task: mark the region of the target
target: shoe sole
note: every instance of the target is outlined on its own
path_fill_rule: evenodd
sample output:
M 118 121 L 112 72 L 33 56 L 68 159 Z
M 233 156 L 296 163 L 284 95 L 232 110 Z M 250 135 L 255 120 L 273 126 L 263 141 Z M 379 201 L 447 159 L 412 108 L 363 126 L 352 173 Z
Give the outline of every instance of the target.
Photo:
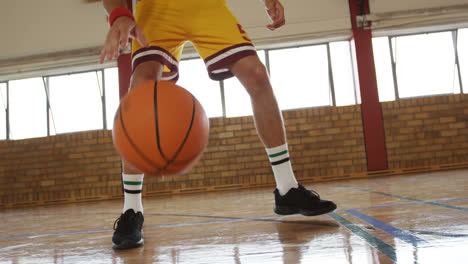
M 298 214 L 298 213 L 305 216 L 313 216 L 325 214 L 334 211 L 336 208 L 336 206 L 329 207 L 323 208 L 316 210 L 305 210 L 300 208 L 284 206 L 275 206 L 274 211 L 276 214 L 283 215 L 287 215 Z
M 143 237 L 140 241 L 136 242 L 132 240 L 125 240 L 120 243 L 121 244 L 115 244 L 113 241 L 112 245 L 113 249 L 117 249 L 118 250 L 123 249 L 127 249 L 136 248 L 142 246 L 144 243 Z

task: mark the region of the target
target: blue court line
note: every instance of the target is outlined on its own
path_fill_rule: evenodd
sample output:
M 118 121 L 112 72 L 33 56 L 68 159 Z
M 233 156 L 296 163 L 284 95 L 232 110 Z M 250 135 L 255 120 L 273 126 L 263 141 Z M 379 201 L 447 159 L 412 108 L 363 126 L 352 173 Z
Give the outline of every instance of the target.
M 464 237 L 468 237 L 468 234 L 455 234 L 443 232 L 430 231 L 420 230 L 409 229 L 408 231 L 418 234 L 429 235 L 438 236 L 455 238 Z
M 407 232 L 379 220 L 375 218 L 360 212 L 356 210 L 345 210 L 345 212 L 358 218 L 367 223 L 372 225 L 388 234 L 416 247 L 421 245 L 428 244 L 428 242 L 413 235 Z
M 344 209 L 340 209 L 335 211 L 335 212 L 339 211 L 354 210 L 359 210 L 376 209 L 393 207 L 406 206 L 412 205 L 425 204 L 422 202 L 413 202 L 411 203 L 398 204 L 390 205 L 375 206 L 367 207 L 356 208 Z M 433 201 L 431 202 L 438 203 L 448 202 L 459 201 L 468 200 L 468 198 L 457 198 L 455 199 L 445 199 Z
M 71 216 L 69 215 L 76 216 L 93 216 L 97 214 L 102 215 L 115 215 L 115 213 L 107 212 L 103 212 L 99 213 L 45 213 L 47 214 L 39 213 L 33 213 L 28 215 L 33 216 Z M 145 213 L 145 215 L 162 216 L 171 216 L 184 217 L 205 218 L 209 218 L 230 219 L 238 219 L 240 218 L 232 217 L 216 216 L 198 215 L 176 214 L 154 213 Z M 386 205 L 376 206 L 355 208 L 343 209 L 338 209 L 334 212 L 340 212 L 348 210 L 358 210 L 375 209 L 393 207 L 405 206 L 422 204 L 424 202 L 413 202 L 409 203 Z M 440 203 L 447 202 L 459 201 L 468 200 L 468 198 L 457 198 L 455 199 L 445 199 L 433 201 L 432 202 Z M 0 219 L 5 216 L 0 215 Z M 16 216 L 14 215 L 10 215 L 7 217 Z
M 285 215 L 277 215 L 261 217 L 249 218 L 230 217 L 226 216 L 227 217 L 221 216 L 211 216 L 197 215 L 175 214 L 170 214 L 150 213 L 146 213 L 145 216 L 149 215 L 156 216 L 169 216 L 188 217 L 201 218 L 205 218 L 226 219 L 220 222 L 231 222 L 244 221 L 246 220 L 251 221 L 270 222 L 287 223 L 302 224 L 318 226 L 336 227 L 337 225 L 333 224 L 314 222 L 298 221 L 294 221 L 271 219 L 269 218 L 281 218 L 289 216 L 299 215 L 301 214 Z M 208 222 L 197 222 L 200 223 L 210 223 Z M 183 223 L 180 224 L 184 225 Z M 215 222 L 217 221 L 212 221 Z M 160 226 L 155 226 L 158 227 Z
M 419 202 L 421 203 L 433 205 L 458 210 L 468 212 L 468 208 L 466 208 L 455 206 L 447 205 L 435 202 L 432 202 L 403 196 L 390 194 L 387 193 L 370 190 L 357 187 L 348 186 L 344 185 L 340 185 L 340 187 L 357 190 L 370 193 L 378 194 L 395 198 Z
M 268 219 L 271 218 L 277 218 L 282 216 L 276 215 L 272 216 L 249 218 L 237 218 L 233 217 L 211 216 L 190 215 L 176 214 L 145 214 L 147 215 L 170 216 L 189 217 L 212 218 L 221 219 L 223 220 L 215 221 L 197 222 L 174 224 L 147 226 L 142 228 L 156 228 L 161 227 L 182 226 L 202 224 L 217 223 L 227 222 L 248 221 L 258 221 L 281 222 L 285 222 L 284 220 L 280 220 Z M 32 235 L 28 235 L 10 236 L 0 237 L 0 240 L 5 239 L 27 238 L 31 238 L 48 236 L 59 235 L 78 234 L 89 233 L 106 232 L 113 231 L 113 229 L 100 229 L 98 230 L 75 231 L 65 232 L 51 233 Z M 393 205 L 389 205 L 369 207 L 360 208 L 346 209 L 335 210 L 335 212 L 345 212 L 348 210 L 357 210 L 372 209 L 390 207 L 404 206 L 409 205 L 414 205 L 424 203 L 424 200 L 419 202 L 402 204 Z M 447 199 L 436 201 L 434 202 L 446 202 L 464 200 L 468 200 L 468 198 L 461 198 L 457 199 L 453 199 L 447 200 Z M 322 224 L 323 225 L 329 226 L 330 225 Z M 314 225 L 320 225 L 319 223 Z
M 12 236 L 0 237 L 0 240 L 4 239 L 8 239 L 27 238 L 33 238 L 50 236 L 59 235 L 78 234 L 91 233 L 104 232 L 113 231 L 113 229 L 102 229 L 98 230 L 94 230 L 78 231 L 63 232 L 51 233 L 32 235 L 26 235 Z
M 350 231 L 363 239 L 369 244 L 373 247 L 392 260 L 392 261 L 397 262 L 396 252 L 395 248 L 381 240 L 375 236 L 362 229 L 358 226 L 350 221 L 341 216 L 333 212 L 328 214 L 330 216 L 336 221 L 338 222 Z
M 172 227 L 183 226 L 198 225 L 202 224 L 225 223 L 231 222 L 248 221 L 268 221 L 265 219 L 273 218 L 277 218 L 281 216 L 275 215 L 273 216 L 256 217 L 250 218 L 242 218 L 220 217 L 214 217 L 217 218 L 225 218 L 222 220 L 211 221 L 197 222 L 184 223 L 168 224 L 162 225 L 144 226 L 143 229 L 151 228 Z M 32 235 L 28 235 L 10 236 L 0 237 L 0 240 L 5 239 L 28 238 L 32 238 L 49 236 L 60 235 L 76 234 L 91 233 L 104 232 L 113 231 L 113 229 L 99 229 L 97 230 L 76 231 L 64 232 L 51 233 Z M 209 219 L 209 216 L 205 217 Z M 191 217 L 190 215 L 187 216 Z
M 201 218 L 205 218 L 224 219 L 244 219 L 246 218 L 235 217 L 223 216 L 219 216 L 201 215 L 192 215 L 182 214 L 164 213 L 145 213 L 145 216 L 149 215 L 154 216 L 166 216 L 185 217 Z
M 226 217 L 213 217 L 216 218 L 224 218 L 224 220 L 205 221 L 201 222 L 178 223 L 176 224 L 155 225 L 151 226 L 145 226 L 142 228 L 150 228 L 171 227 L 186 226 L 195 225 L 206 224 L 234 222 L 245 221 L 260 221 L 264 219 L 272 218 L 276 218 L 280 216 L 265 216 L 263 217 L 244 218 Z M 197 217 L 201 217 L 203 216 L 199 216 Z

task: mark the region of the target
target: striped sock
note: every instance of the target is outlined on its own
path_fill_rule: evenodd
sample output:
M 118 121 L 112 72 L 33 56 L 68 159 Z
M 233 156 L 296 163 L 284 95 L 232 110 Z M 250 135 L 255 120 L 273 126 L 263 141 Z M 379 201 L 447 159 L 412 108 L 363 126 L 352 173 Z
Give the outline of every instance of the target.
M 143 183 L 144 174 L 128 174 L 122 173 L 123 182 L 124 190 L 124 205 L 123 212 L 127 211 L 128 209 L 132 209 L 136 212 L 143 212 L 143 208 L 141 199 L 141 195 Z
M 266 148 L 267 153 L 272 167 L 278 190 L 280 195 L 284 195 L 292 188 L 297 188 L 298 184 L 294 175 L 289 157 L 288 147 L 287 144 L 271 148 Z

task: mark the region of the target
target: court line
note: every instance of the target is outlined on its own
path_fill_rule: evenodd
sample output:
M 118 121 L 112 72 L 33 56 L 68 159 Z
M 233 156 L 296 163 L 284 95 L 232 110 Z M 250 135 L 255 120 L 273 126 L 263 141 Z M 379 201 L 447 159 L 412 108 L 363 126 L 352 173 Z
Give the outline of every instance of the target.
M 396 252 L 395 248 L 381 240 L 375 236 L 360 228 L 360 227 L 336 213 L 333 212 L 328 214 L 330 216 L 336 221 L 342 225 L 347 229 L 358 236 L 365 240 L 369 244 L 373 247 L 392 260 L 392 261 L 397 262 Z
M 369 224 L 387 233 L 388 234 L 416 247 L 423 245 L 428 244 L 428 242 L 409 233 L 377 219 L 366 214 L 360 212 L 356 210 L 345 210 L 345 212 L 356 217 Z
M 298 223 L 304 224 L 307 222 L 302 222 L 282 220 L 270 219 L 275 218 L 286 217 L 277 215 L 271 216 L 248 218 L 243 218 L 216 216 L 187 215 L 179 214 L 154 214 L 148 213 L 144 215 L 170 216 L 189 217 L 210 218 L 221 219 L 223 220 L 211 221 L 197 222 L 183 223 L 162 225 L 146 226 L 142 228 L 151 228 L 166 227 L 181 226 L 196 225 L 200 224 L 223 223 L 243 221 L 258 221 L 273 222 Z M 40 234 L 34 235 L 30 235 L 8 236 L 0 237 L 0 240 L 6 239 L 27 238 L 31 238 L 49 236 L 57 235 L 78 234 L 90 233 L 105 232 L 113 231 L 113 229 L 100 229 L 96 230 L 74 231 Z M 380 206 L 359 208 L 351 209 L 345 209 L 335 210 L 335 212 L 345 212 L 348 210 L 359 210 L 380 208 L 413 205 L 424 203 L 422 200 L 421 202 L 413 203 Z M 459 198 L 461 199 L 441 200 L 435 202 L 445 202 L 463 200 L 467 200 L 468 198 Z M 311 223 L 312 225 L 325 226 L 335 226 L 330 224 L 322 223 Z M 110 213 L 101 213 L 104 214 L 112 214 Z M 293 214 L 288 216 L 294 216 Z
M 297 215 L 301 214 L 285 215 L 277 215 L 261 217 L 247 218 L 234 217 L 224 216 L 211 216 L 197 215 L 175 214 L 148 213 L 144 215 L 161 216 L 174 216 L 183 217 L 206 218 L 225 219 L 229 221 L 219 221 L 222 222 L 226 222 L 249 221 L 272 222 L 284 223 L 307 224 L 305 225 L 323 226 L 336 227 L 337 225 L 325 223 L 321 223 L 317 221 L 313 222 L 299 221 L 281 220 L 277 219 L 270 219 L 273 218 L 280 218 Z M 205 222 L 197 222 L 200 223 L 207 223 Z M 155 226 L 158 227 L 160 226 Z
M 143 229 L 153 228 L 170 227 L 185 226 L 205 224 L 224 223 L 244 221 L 269 221 L 266 219 L 273 218 L 277 218 L 282 216 L 274 215 L 275 216 L 270 216 L 247 218 L 243 218 L 221 217 L 215 217 L 218 218 L 225 218 L 221 220 L 210 221 L 196 222 L 183 223 L 169 224 L 148 226 L 144 226 Z M 28 235 L 10 236 L 0 237 L 0 240 L 6 239 L 29 238 L 43 237 L 47 236 L 62 235 L 77 234 L 92 233 L 113 231 L 113 229 L 99 229 L 97 230 L 74 231 L 40 234 L 32 235 Z M 209 219 L 209 216 L 205 217 Z M 191 215 L 186 215 L 189 216 Z
M 204 224 L 225 223 L 235 222 L 244 221 L 257 221 L 261 219 L 276 218 L 279 216 L 267 216 L 263 217 L 245 218 L 225 217 L 221 217 L 217 216 L 213 218 L 225 218 L 222 220 L 207 221 L 199 222 L 179 223 L 175 224 L 167 224 L 161 225 L 145 226 L 143 227 L 144 229 L 149 228 L 172 227 L 183 226 L 187 226 Z M 211 217 L 207 217 L 205 218 L 209 218 Z
M 50 236 L 59 235 L 78 234 L 91 233 L 104 232 L 113 231 L 113 229 L 101 229 L 99 230 L 95 230 L 75 231 L 64 232 L 50 233 L 33 235 L 26 235 L 12 236 L 0 237 L 0 240 L 7 239 L 27 238 L 33 238 Z
M 98 213 L 44 213 L 46 214 L 40 213 L 36 213 L 28 214 L 28 216 L 84 216 L 88 215 L 92 216 L 99 215 L 116 215 L 115 213 L 107 212 L 102 212 Z M 413 202 L 409 203 L 386 205 L 376 206 L 355 208 L 343 209 L 338 209 L 334 212 L 342 212 L 348 210 L 358 210 L 375 209 L 393 207 L 414 205 L 423 204 L 423 202 Z M 230 217 L 218 216 L 192 215 L 180 214 L 175 214 L 153 213 L 145 213 L 145 215 L 166 216 L 194 217 L 207 218 L 219 218 L 224 219 Z M 468 200 L 468 198 L 457 198 L 455 199 L 445 199 L 433 201 L 432 202 L 440 203 L 447 202 L 459 201 Z M 0 219 L 6 217 L 13 217 L 21 216 L 25 215 L 22 213 L 20 214 L 8 213 L 4 215 L 0 215 Z M 280 215 L 277 216 L 280 217 Z
M 425 204 L 422 202 L 414 202 L 410 203 L 399 204 L 387 205 L 378 206 L 364 207 L 359 208 L 341 209 L 337 210 L 334 212 L 338 211 L 355 210 L 357 210 L 376 209 L 394 207 L 403 206 L 416 205 L 421 204 Z M 439 203 L 448 202 L 459 201 L 468 200 L 468 198 L 457 198 L 455 199 L 445 199 L 433 201 L 431 202 Z
M 423 230 L 419 230 L 409 229 L 408 231 L 419 234 L 428 235 L 440 236 L 447 237 L 455 238 L 462 237 L 468 237 L 468 234 L 456 234 L 443 232 L 427 231 Z
M 378 194 L 395 198 L 419 202 L 421 203 L 433 205 L 458 210 L 468 212 L 468 208 L 466 208 L 455 206 L 447 205 L 435 202 L 433 202 L 417 199 L 414 198 L 391 194 L 377 191 L 370 190 L 357 187 L 343 185 L 339 185 L 339 187 L 357 190 L 370 193 Z

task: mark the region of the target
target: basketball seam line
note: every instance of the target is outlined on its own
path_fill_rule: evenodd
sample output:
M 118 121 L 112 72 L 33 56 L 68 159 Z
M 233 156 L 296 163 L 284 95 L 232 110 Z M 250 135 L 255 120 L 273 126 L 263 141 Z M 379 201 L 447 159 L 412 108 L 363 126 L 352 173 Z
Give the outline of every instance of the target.
M 160 170 L 159 168 L 154 166 L 153 163 L 153 161 L 146 156 L 136 145 L 130 137 L 127 132 L 125 125 L 123 121 L 123 117 L 121 107 L 120 105 L 119 107 L 120 123 L 121 123 L 122 129 L 127 139 L 134 149 L 143 159 L 146 162 L 152 167 L 157 169 Z
M 171 164 L 181 164 L 175 161 L 175 160 L 182 150 L 189 136 L 192 129 L 195 117 L 196 109 L 195 97 L 192 94 L 192 115 L 190 125 L 184 139 L 175 154 L 169 160 L 163 152 L 160 142 L 159 123 L 157 101 L 158 99 L 157 82 L 156 80 L 154 87 L 154 103 L 155 121 L 156 137 L 158 149 L 161 155 L 166 161 L 166 163 L 163 168 L 158 169 L 163 172 L 166 171 Z M 191 162 L 190 158 L 189 160 L 183 161 L 182 160 L 182 164 L 185 164 Z M 198 154 L 193 157 L 195 157 L 200 153 L 196 153 Z
M 173 163 L 176 158 L 180 153 L 182 150 L 182 149 L 187 141 L 188 137 L 189 136 L 192 129 L 195 117 L 196 109 L 195 99 L 193 95 L 192 96 L 192 105 L 193 103 L 192 112 L 192 116 L 191 120 L 190 125 L 187 132 L 185 137 L 176 153 L 174 155 L 168 162 L 164 168 L 165 169 L 171 164 Z
M 159 127 L 158 111 L 158 107 L 157 100 L 158 100 L 157 91 L 158 82 L 156 79 L 154 86 L 154 102 L 155 125 L 157 146 L 160 153 L 162 157 L 166 162 L 165 168 L 167 165 L 168 159 L 164 153 L 163 153 L 160 142 Z

